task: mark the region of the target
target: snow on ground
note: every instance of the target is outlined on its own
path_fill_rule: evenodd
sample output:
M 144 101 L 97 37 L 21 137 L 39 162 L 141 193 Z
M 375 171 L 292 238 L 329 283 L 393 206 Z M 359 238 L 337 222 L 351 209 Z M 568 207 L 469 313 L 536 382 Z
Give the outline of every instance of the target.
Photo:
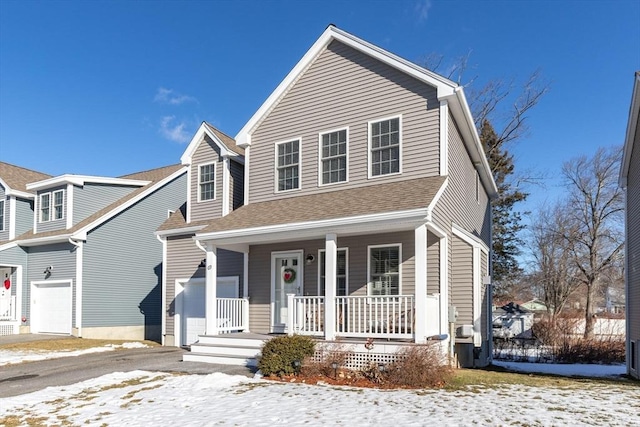
M 626 374 L 626 365 L 608 365 L 586 364 L 562 364 L 540 363 L 515 362 L 493 361 L 492 363 L 497 366 L 503 367 L 506 369 L 518 372 L 535 373 L 551 374 L 563 376 L 605 377 L 614 377 Z
M 89 348 L 81 350 L 67 351 L 59 351 L 55 352 L 47 351 L 39 351 L 35 350 L 31 351 L 14 351 L 0 350 L 0 366 L 28 361 L 36 361 L 55 358 L 77 356 L 84 354 L 95 353 L 99 352 L 112 351 L 119 348 L 144 348 L 148 346 L 139 342 L 130 342 L 119 345 L 108 345 L 100 347 Z
M 294 425 L 341 425 L 358 426 L 391 424 L 406 426 L 431 425 L 526 425 L 537 426 L 566 425 L 579 426 L 584 425 L 631 426 L 640 424 L 640 387 L 580 383 L 574 388 L 507 386 L 492 388 L 474 387 L 464 391 L 425 390 L 382 390 L 280 383 L 218 373 L 207 375 L 175 375 L 142 371 L 115 373 L 66 387 L 52 387 L 36 392 L 0 400 L 0 422 L 5 417 L 13 416 L 27 424 L 27 416 L 47 425 L 56 424 L 126 426 L 146 426 L 176 423 L 187 426 L 226 425 L 253 426 Z

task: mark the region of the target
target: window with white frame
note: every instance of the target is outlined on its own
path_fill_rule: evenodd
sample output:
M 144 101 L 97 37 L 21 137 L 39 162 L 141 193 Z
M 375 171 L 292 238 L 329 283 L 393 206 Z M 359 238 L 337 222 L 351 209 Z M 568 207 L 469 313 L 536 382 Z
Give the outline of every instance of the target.
M 51 207 L 51 193 L 45 193 L 40 195 L 39 212 L 40 210 L 40 222 L 45 222 L 50 221 L 51 217 L 50 213 Z
M 320 154 L 321 176 L 321 184 L 329 184 L 341 182 L 346 182 L 347 178 L 347 129 L 321 134 L 320 139 Z
M 214 200 L 215 198 L 215 163 L 200 165 L 198 171 L 198 182 L 199 194 L 198 192 L 199 201 Z
M 300 183 L 299 179 L 300 171 L 300 141 L 298 140 L 291 141 L 280 143 L 276 145 L 277 171 L 277 191 L 286 191 L 300 188 Z
M 400 171 L 401 130 L 400 117 L 396 117 L 375 122 L 370 122 L 369 126 L 370 144 L 370 176 L 378 176 L 397 173 L 401 172 Z
M 336 296 L 346 296 L 348 291 L 347 278 L 348 261 L 347 260 L 347 249 L 338 249 L 337 252 L 336 279 Z M 326 261 L 325 250 L 320 250 L 319 255 L 320 260 L 319 265 L 319 289 L 318 291 L 320 296 L 325 295 L 325 284 L 326 282 L 325 277 Z
M 369 284 L 368 295 L 372 296 L 385 295 L 399 295 L 400 289 L 400 265 L 401 249 L 400 245 L 392 245 L 388 246 L 379 246 L 369 247 Z
M 63 219 L 64 197 L 64 190 L 53 191 L 53 219 L 56 220 Z
M 0 200 L 0 231 L 4 231 L 5 229 L 4 222 L 5 224 L 5 208 L 4 210 L 5 204 L 5 200 Z

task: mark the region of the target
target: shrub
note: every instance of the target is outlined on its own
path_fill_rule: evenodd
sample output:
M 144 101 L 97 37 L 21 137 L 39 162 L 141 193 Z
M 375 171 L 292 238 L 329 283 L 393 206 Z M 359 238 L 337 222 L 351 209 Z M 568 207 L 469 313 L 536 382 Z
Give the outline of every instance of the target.
M 315 343 L 311 338 L 299 335 L 283 336 L 272 339 L 266 342 L 262 349 L 262 355 L 258 367 L 264 375 L 277 375 L 282 376 L 296 373 L 300 368 L 295 366 L 294 362 L 298 360 L 301 364 L 304 359 L 313 355 L 315 350 Z
M 321 344 L 316 352 L 316 357 L 306 359 L 302 366 L 301 373 L 305 375 L 323 375 L 329 377 L 334 377 L 337 371 L 331 366 L 336 363 L 339 369 L 347 365 L 348 360 L 353 357 L 353 351 L 351 346 L 347 346 L 341 343 L 333 343 L 329 344 Z
M 453 376 L 453 369 L 448 366 L 446 359 L 441 351 L 440 347 L 437 343 L 433 344 L 408 346 L 398 352 L 396 356 L 396 361 L 388 365 L 382 374 L 385 381 L 394 385 L 418 388 L 429 387 L 437 387 L 442 386 L 448 382 Z
M 590 339 L 575 338 L 577 339 L 567 340 L 555 350 L 556 361 L 563 363 L 600 363 L 604 364 L 625 363 L 625 341 L 618 338 Z

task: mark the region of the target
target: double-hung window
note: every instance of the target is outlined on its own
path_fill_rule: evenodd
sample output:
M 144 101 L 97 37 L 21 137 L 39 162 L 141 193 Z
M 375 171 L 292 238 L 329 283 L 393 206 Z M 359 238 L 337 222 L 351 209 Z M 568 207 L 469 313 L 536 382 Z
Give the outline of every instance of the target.
M 56 220 L 63 219 L 64 196 L 64 190 L 53 191 L 53 219 Z
M 401 249 L 400 245 L 391 245 L 387 246 L 377 246 L 369 247 L 369 286 L 368 293 L 370 296 L 391 295 L 399 295 L 400 291 L 400 265 Z
M 40 194 L 40 221 L 45 222 L 50 221 L 51 217 L 50 215 L 51 205 L 51 193 Z
M 200 165 L 198 172 L 198 185 L 199 191 L 198 195 L 199 201 L 214 200 L 215 198 L 215 163 L 209 163 L 211 164 Z
M 277 191 L 284 191 L 298 189 L 300 188 L 300 140 L 291 140 L 293 141 L 284 142 L 276 144 L 277 179 Z
M 347 249 L 338 249 L 337 252 L 336 279 L 336 296 L 346 296 L 348 291 L 347 278 Z M 320 260 L 319 265 L 319 295 L 321 296 L 325 295 L 325 284 L 326 282 L 325 277 L 326 261 L 325 250 L 320 250 L 319 255 Z
M 343 182 L 347 182 L 347 129 L 325 133 L 320 135 L 320 153 L 321 175 L 321 185 Z
M 5 200 L 0 200 L 0 231 L 4 231 L 5 229 L 4 222 L 5 224 L 5 208 L 4 210 L 5 204 Z
M 378 176 L 397 173 L 401 172 L 400 171 L 401 141 L 401 122 L 400 117 L 397 117 L 369 123 L 370 149 L 370 176 Z

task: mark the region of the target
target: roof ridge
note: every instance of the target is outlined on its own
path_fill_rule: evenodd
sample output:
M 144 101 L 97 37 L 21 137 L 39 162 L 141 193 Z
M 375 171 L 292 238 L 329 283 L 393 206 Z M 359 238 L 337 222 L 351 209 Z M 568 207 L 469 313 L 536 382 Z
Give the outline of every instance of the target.
M 138 171 L 115 177 L 116 178 L 123 179 L 134 175 L 138 175 L 167 168 L 172 167 L 179 166 L 183 166 L 179 163 L 173 163 L 171 164 L 162 166 L 149 169 L 140 171 Z
M 235 142 L 235 138 L 231 136 L 225 132 L 219 129 L 218 127 L 214 126 L 208 122 L 206 121 L 204 121 L 205 124 L 219 132 L 225 136 L 229 138 Z

